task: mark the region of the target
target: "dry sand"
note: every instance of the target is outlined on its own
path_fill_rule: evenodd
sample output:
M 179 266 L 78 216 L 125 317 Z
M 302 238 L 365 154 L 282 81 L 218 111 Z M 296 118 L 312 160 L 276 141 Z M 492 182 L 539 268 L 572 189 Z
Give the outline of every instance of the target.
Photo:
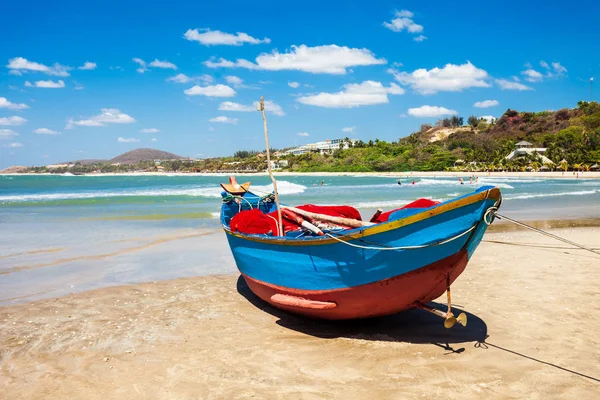
M 472 399 L 567 399 L 599 399 L 600 393 L 600 297 L 598 288 L 600 257 L 528 232 L 490 232 L 466 270 L 453 287 L 453 299 L 469 316 L 469 326 L 445 330 L 440 319 L 418 310 L 389 317 L 360 321 L 335 323 L 310 321 L 280 312 L 256 299 L 237 276 L 215 276 L 106 288 L 55 299 L 0 308 L 0 398 L 11 399 L 230 399 L 239 398 L 284 399 L 386 399 L 441 398 Z M 568 228 L 554 231 L 575 241 L 599 247 L 600 228 Z M 531 244 L 527 246 L 501 243 L 496 241 Z

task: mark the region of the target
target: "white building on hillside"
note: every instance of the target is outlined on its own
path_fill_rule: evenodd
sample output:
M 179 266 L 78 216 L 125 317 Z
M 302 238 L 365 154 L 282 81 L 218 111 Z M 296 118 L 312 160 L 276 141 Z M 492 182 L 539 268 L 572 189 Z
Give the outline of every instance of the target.
M 303 145 L 286 151 L 284 154 L 301 155 L 303 154 L 317 152 L 321 154 L 330 154 L 339 149 L 347 149 L 350 145 L 343 139 L 334 139 L 332 140 L 327 140 L 310 144 Z M 352 139 L 348 141 L 353 145 L 358 140 Z
M 547 149 L 545 148 L 536 148 L 530 143 L 526 141 L 522 141 L 515 144 L 516 148 L 509 155 L 504 158 L 510 160 L 527 155 L 533 156 L 536 152 L 540 157 L 543 164 L 554 164 L 550 159 L 543 155 Z

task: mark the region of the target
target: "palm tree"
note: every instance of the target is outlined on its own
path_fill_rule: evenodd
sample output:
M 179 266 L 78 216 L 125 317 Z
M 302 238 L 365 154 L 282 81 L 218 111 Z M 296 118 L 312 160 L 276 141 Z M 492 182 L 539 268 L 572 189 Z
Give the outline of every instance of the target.
M 579 173 L 580 169 L 581 171 L 582 165 L 581 163 L 577 163 L 573 165 L 573 168 L 577 170 Z
M 569 166 L 568 162 L 564 159 L 562 160 L 561 160 L 559 164 L 559 168 L 563 170 L 565 173 L 568 170 Z

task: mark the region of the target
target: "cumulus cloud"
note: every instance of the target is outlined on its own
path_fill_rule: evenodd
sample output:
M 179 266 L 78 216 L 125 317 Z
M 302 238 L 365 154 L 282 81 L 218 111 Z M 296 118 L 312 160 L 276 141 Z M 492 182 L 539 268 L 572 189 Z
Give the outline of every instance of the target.
M 19 116 L 13 116 L 9 117 L 4 117 L 0 118 L 0 126 L 18 126 L 23 124 L 27 122 L 27 119 L 23 118 Z
M 258 103 L 260 102 L 255 102 L 251 105 L 245 105 L 238 103 L 226 101 L 221 103 L 218 109 L 222 111 L 247 112 L 256 112 L 258 109 Z M 264 104 L 265 104 L 265 111 L 272 114 L 280 116 L 286 115 L 285 114 L 281 106 L 274 102 L 266 100 Z
M 33 131 L 33 132 L 37 134 L 48 135 L 58 135 L 62 133 L 46 128 L 39 128 Z
M 17 58 L 10 59 L 8 64 L 6 67 L 10 69 L 10 73 L 14 75 L 20 75 L 24 72 L 40 72 L 49 75 L 64 77 L 70 76 L 68 71 L 72 69 L 72 67 L 64 66 L 56 63 L 52 66 L 47 66 L 43 64 L 35 62 L 30 61 L 22 57 L 15 57 Z
M 352 127 L 346 127 L 342 128 L 342 131 L 346 133 L 350 133 L 354 132 L 356 127 L 354 126 L 350 126 Z
M 213 82 L 214 78 L 210 75 L 206 74 L 200 76 L 190 77 L 184 74 L 181 73 L 177 75 L 166 79 L 166 80 L 170 82 L 181 83 L 198 82 L 202 82 L 208 84 Z
M 50 80 L 39 80 L 41 81 L 37 81 L 32 84 L 31 82 L 27 81 L 25 82 L 25 86 L 29 87 L 46 88 L 64 88 L 65 84 L 63 80 L 54 81 Z
M 240 46 L 246 43 L 253 44 L 270 43 L 271 41 L 269 38 L 259 39 L 253 37 L 243 32 L 238 32 L 234 34 L 227 33 L 217 30 L 213 31 L 207 28 L 202 29 L 188 29 L 184 34 L 184 38 L 190 41 L 196 41 L 205 46 L 218 45 L 225 45 Z
M 490 116 L 482 116 L 480 117 L 479 118 L 479 119 L 483 119 L 488 123 L 490 123 L 497 119 L 496 117 Z
M 0 129 L 0 140 L 9 139 L 11 138 L 19 135 L 18 133 L 10 129 Z
M 200 86 L 196 85 L 184 91 L 185 94 L 189 96 L 201 95 L 209 97 L 234 97 L 237 93 L 234 89 L 229 86 L 221 84 L 216 84 L 218 85 Z
M 397 81 L 404 85 L 410 86 L 412 89 L 421 94 L 433 94 L 443 91 L 460 91 L 474 87 L 490 87 L 488 80 L 489 76 L 485 70 L 477 68 L 472 63 L 468 62 L 461 65 L 447 64 L 442 68 L 434 68 L 430 70 L 422 69 L 418 69 L 410 73 L 402 72 L 392 69 L 389 70 L 394 76 Z
M 415 37 L 414 36 L 413 41 L 417 42 L 421 42 L 427 39 L 427 37 L 423 35 L 420 35 Z
M 155 128 L 145 128 L 140 130 L 141 133 L 156 133 L 160 132 L 159 129 Z
M 486 108 L 496 106 L 500 103 L 496 100 L 483 100 L 485 101 L 476 102 L 472 105 L 475 107 L 480 108 Z
M 300 85 L 300 83 L 296 82 L 288 82 L 288 86 L 292 88 L 298 88 Z
M 530 90 L 534 90 L 533 88 L 514 80 L 512 81 L 505 79 L 496 79 L 495 82 L 501 89 L 502 90 L 516 90 L 521 91 Z
M 223 59 L 205 61 L 205 65 L 211 68 L 232 68 L 236 67 L 257 70 L 279 71 L 284 70 L 295 70 L 313 73 L 346 74 L 348 68 L 358 66 L 365 66 L 383 64 L 387 63 L 385 59 L 377 59 L 370 50 L 366 49 L 349 48 L 344 46 L 329 45 L 310 47 L 302 45 L 293 47 L 286 53 L 279 53 L 276 49 L 271 53 L 264 53 L 255 58 L 255 63 L 240 58 L 234 62 Z
M 417 108 L 409 108 L 408 114 L 414 117 L 422 118 L 435 117 L 439 117 L 451 115 L 456 115 L 457 111 L 449 109 L 442 107 L 425 105 Z
M 539 72 L 531 68 L 521 72 L 525 77 L 525 80 L 529 82 L 538 82 L 542 80 L 543 79 L 543 75 Z
M 163 61 L 156 59 L 149 64 L 152 67 L 166 69 L 171 69 L 176 70 L 177 66 L 174 64 L 165 60 Z
M 347 84 L 343 86 L 343 90 L 335 93 L 327 93 L 323 92 L 318 94 L 299 97 L 297 101 L 304 104 L 329 108 L 350 108 L 368 105 L 380 104 L 389 102 L 388 94 L 399 95 L 404 93 L 403 89 L 392 82 L 389 87 L 384 87 L 381 82 L 369 81 L 365 81 L 359 84 Z
M 20 110 L 29 108 L 30 107 L 23 103 L 14 103 L 10 102 L 7 98 L 3 97 L 0 97 L 0 108 L 5 108 L 15 110 Z
M 413 19 L 414 15 L 413 13 L 407 10 L 401 10 L 394 13 L 395 18 L 388 22 L 384 22 L 383 26 L 395 32 L 400 32 L 405 30 L 411 33 L 419 33 L 423 31 L 423 26 L 415 23 Z
M 540 66 L 545 70 L 543 73 L 533 69 L 530 63 L 526 63 L 525 65 L 527 69 L 520 73 L 525 76 L 525 80 L 529 82 L 540 82 L 547 78 L 555 78 L 565 76 L 568 70 L 558 62 L 553 62 L 549 65 L 545 60 L 540 61 Z
M 237 124 L 238 120 L 237 118 L 232 118 L 224 116 L 219 116 L 209 119 L 209 122 L 225 123 L 232 124 Z
M 139 139 L 135 138 L 127 138 L 119 137 L 117 140 L 118 142 L 123 143 L 136 143 L 140 141 Z
M 71 129 L 75 126 L 102 127 L 108 124 L 124 124 L 137 122 L 134 118 L 122 112 L 118 109 L 102 108 L 100 114 L 98 115 L 87 118 L 83 118 L 78 120 L 71 118 L 67 121 L 67 125 L 66 129 Z
M 143 60 L 139 58 L 132 58 L 132 61 L 138 64 L 139 64 L 139 68 L 138 68 L 135 70 L 139 73 L 143 73 L 147 71 L 148 70 L 147 65 L 147 63 Z
M 21 143 L 17 142 L 13 142 L 5 145 L 3 145 L 3 147 L 12 148 L 17 148 L 25 146 Z
M 298 132 L 297 135 L 302 137 L 306 137 L 310 136 L 309 133 L 305 132 Z
M 96 63 L 87 61 L 81 66 L 77 68 L 80 70 L 92 70 L 96 69 L 97 65 Z

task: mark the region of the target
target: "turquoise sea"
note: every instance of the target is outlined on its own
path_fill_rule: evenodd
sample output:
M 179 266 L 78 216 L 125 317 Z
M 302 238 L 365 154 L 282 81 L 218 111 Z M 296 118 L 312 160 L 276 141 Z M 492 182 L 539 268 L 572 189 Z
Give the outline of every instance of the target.
M 0 243 L 0 305 L 112 285 L 190 276 L 236 272 L 223 232 L 219 230 L 220 184 L 228 179 L 224 176 L 32 176 L 0 175 L 0 225 L 2 232 Z M 504 200 L 502 213 L 520 220 L 600 218 L 600 179 L 569 179 L 482 177 L 470 185 L 468 175 L 463 177 L 465 184 L 461 185 L 457 178 L 437 177 L 418 178 L 400 174 L 394 177 L 380 176 L 283 176 L 278 179 L 281 201 L 289 205 L 308 204 L 347 204 L 357 207 L 367 220 L 377 208 L 393 209 L 421 197 L 444 200 L 471 192 L 481 185 L 494 185 L 501 188 Z M 261 194 L 272 190 L 267 176 L 238 176 L 238 182 L 252 180 L 252 189 Z

